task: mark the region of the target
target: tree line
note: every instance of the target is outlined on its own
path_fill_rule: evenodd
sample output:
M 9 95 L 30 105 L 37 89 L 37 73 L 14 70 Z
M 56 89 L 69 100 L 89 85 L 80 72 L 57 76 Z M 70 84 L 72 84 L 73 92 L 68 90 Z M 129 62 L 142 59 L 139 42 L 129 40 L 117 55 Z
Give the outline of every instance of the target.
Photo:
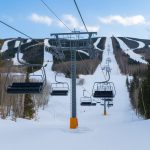
M 133 60 L 126 54 L 123 51 L 120 47 L 119 42 L 113 36 L 112 40 L 114 51 L 115 57 L 116 59 L 122 74 L 127 75 L 126 83 L 129 94 L 131 104 L 137 115 L 145 118 L 146 119 L 150 119 L 150 60 L 146 59 L 149 63 L 148 65 L 139 63 Z M 150 57 L 150 56 L 147 56 L 147 58 Z M 149 53 L 146 54 L 149 55 Z

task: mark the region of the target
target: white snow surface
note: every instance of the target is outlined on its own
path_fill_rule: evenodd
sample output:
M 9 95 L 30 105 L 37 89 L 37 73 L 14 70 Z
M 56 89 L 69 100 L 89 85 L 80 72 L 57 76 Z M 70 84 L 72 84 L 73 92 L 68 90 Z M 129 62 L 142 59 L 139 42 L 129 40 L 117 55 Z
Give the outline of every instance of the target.
M 125 53 L 129 55 L 130 58 L 136 61 L 144 64 L 148 64 L 148 62 L 146 60 L 142 59 L 144 57 L 139 54 L 136 54 L 133 50 L 135 49 L 130 49 L 121 39 L 117 38 L 116 38 L 119 43 L 121 48 Z
M 32 40 L 33 39 L 28 39 L 26 43 L 30 43 Z
M 99 50 L 100 51 L 104 51 L 99 48 L 98 47 L 99 41 L 100 43 L 101 38 L 98 38 L 94 44 L 94 48 Z
M 77 107 L 79 127 L 76 129 L 69 129 L 70 109 L 70 94 L 66 97 L 50 97 L 49 104 L 45 110 L 40 110 L 37 115 L 39 116 L 37 121 L 31 120 L 18 119 L 17 122 L 10 121 L 9 119 L 5 120 L 0 120 L 0 137 L 1 149 L 6 150 L 47 150 L 61 150 L 59 149 L 68 150 L 133 150 L 149 150 L 150 126 L 150 120 L 145 121 L 136 117 L 134 112 L 131 107 L 129 100 L 129 95 L 127 91 L 126 84 L 126 76 L 122 75 L 116 62 L 113 52 L 111 39 L 107 37 L 105 49 L 103 53 L 103 57 L 102 64 L 98 66 L 98 67 L 94 75 L 81 76 L 85 81 L 84 87 L 77 85 Z M 95 81 L 103 81 L 104 79 L 101 69 L 101 65 L 105 65 L 107 56 L 108 58 L 107 46 L 109 43 L 111 51 L 110 50 L 109 56 L 111 59 L 110 67 L 112 68 L 111 75 L 111 81 L 113 81 L 115 85 L 117 93 L 114 99 L 114 106 L 108 110 L 108 115 L 103 117 L 103 107 L 98 104 L 96 107 L 80 107 L 80 98 L 82 95 L 82 89 L 86 88 L 91 95 L 92 86 Z M 51 67 L 52 63 L 48 63 L 46 70 L 48 82 L 53 82 L 55 73 L 51 71 Z M 70 82 L 71 81 L 62 75 L 57 79 L 64 81 Z M 45 60 L 52 59 L 50 54 L 45 52 Z
M 51 46 L 48 41 L 50 39 L 45 39 L 44 41 L 44 45 L 50 47 Z
M 0 51 L 1 52 L 6 52 L 4 51 L 8 50 L 8 43 L 13 40 L 6 40 L 3 45 Z
M 20 41 L 16 41 L 15 44 L 15 48 L 18 48 L 20 43 Z
M 141 41 L 134 40 L 126 37 L 126 39 L 130 40 L 131 41 L 132 41 L 136 42 L 140 45 L 135 49 L 132 50 L 140 49 L 145 47 L 145 43 Z
M 89 53 L 86 52 L 82 50 L 77 50 L 77 51 L 86 55 L 89 56 Z

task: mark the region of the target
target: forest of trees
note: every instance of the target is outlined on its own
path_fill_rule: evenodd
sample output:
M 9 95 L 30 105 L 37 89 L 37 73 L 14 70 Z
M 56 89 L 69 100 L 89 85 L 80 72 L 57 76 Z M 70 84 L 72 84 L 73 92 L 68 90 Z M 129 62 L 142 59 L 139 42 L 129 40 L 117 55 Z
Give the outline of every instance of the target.
M 137 62 L 129 57 L 128 55 L 124 53 L 120 47 L 119 42 L 115 39 L 117 38 L 112 37 L 112 41 L 114 50 L 115 57 L 120 69 L 121 73 L 127 75 L 131 75 L 135 74 L 139 76 L 145 76 L 145 75 L 147 72 L 147 65 Z
M 10 74 L 8 77 L 8 79 L 6 83 L 6 78 L 7 74 L 5 73 L 6 69 L 2 69 L 3 68 L 8 68 L 7 63 L 1 63 L 0 67 L 1 67 L 0 71 L 4 70 L 3 71 L 3 73 L 1 71 L 0 75 L 0 117 L 4 119 L 8 117 L 11 117 L 12 120 L 16 120 L 18 118 L 22 118 L 31 119 L 35 118 L 36 120 L 38 110 L 40 107 L 43 108 L 48 104 L 49 96 L 49 92 L 50 86 L 51 85 L 47 84 L 42 94 L 35 95 L 25 94 L 20 94 L 14 95 L 8 94 L 6 93 L 6 89 L 9 84 L 9 81 L 29 81 L 29 73 L 27 70 L 25 77 L 20 77 L 16 76 L 16 77 Z
M 112 38 L 113 44 L 114 52 L 117 62 L 122 73 L 122 74 L 127 75 L 126 83 L 130 98 L 131 103 L 133 108 L 136 112 L 136 114 L 145 118 L 146 119 L 150 119 L 150 62 L 149 60 L 147 60 L 149 63 L 148 65 L 139 63 L 131 59 L 128 55 L 124 53 L 120 47 L 119 42 L 114 37 Z M 147 58 L 149 57 L 149 53 L 146 55 L 148 55 Z
M 146 77 L 140 78 L 138 76 L 134 75 L 132 80 L 130 82 L 128 78 L 127 79 L 127 83 L 126 81 L 128 89 L 128 90 L 130 94 L 130 97 L 132 105 L 138 115 L 142 115 L 145 119 L 150 119 L 150 65 L 149 63 L 147 72 L 145 76 Z
M 8 75 L 8 80 L 29 82 L 31 80 L 29 74 L 32 71 L 28 68 L 22 68 L 22 70 L 18 70 L 18 68 L 13 65 L 13 61 L 10 60 L 15 57 L 17 50 L 17 48 L 15 48 L 15 40 L 13 40 L 8 43 L 8 50 L 4 51 L 0 56 L 0 117 L 4 119 L 8 117 L 11 117 L 14 121 L 18 118 L 24 118 L 29 119 L 36 118 L 38 110 L 39 106 L 40 107 L 44 108 L 48 103 L 49 97 L 50 86 L 51 85 L 47 84 L 44 90 L 43 94 L 36 95 L 32 94 L 25 94 L 11 95 L 6 93 L 6 88 L 9 84 L 7 82 L 5 83 L 8 70 L 9 66 L 11 66 L 11 72 L 9 76 Z M 23 57 L 22 59 L 29 63 L 38 64 L 42 64 L 44 60 L 44 45 L 36 45 L 35 41 L 29 42 L 31 43 L 26 43 L 27 39 L 24 39 L 23 43 L 21 46 L 21 52 L 23 53 Z M 89 55 L 88 58 L 84 53 L 84 56 L 81 52 L 80 55 L 77 51 L 77 74 L 93 74 L 95 71 L 99 63 L 101 62 L 102 58 L 102 52 L 97 50 L 96 55 L 96 59 L 89 59 Z M 54 58 L 54 62 L 52 68 L 53 71 L 64 73 L 66 77 L 70 77 L 70 64 L 71 66 L 70 57 L 70 53 L 66 53 L 68 54 L 65 54 L 67 59 L 63 62 L 60 62 Z M 106 38 L 102 38 L 101 41 L 98 46 L 99 48 L 104 49 Z M 27 75 L 20 77 L 19 76 L 15 77 L 13 76 L 14 73 L 24 73 Z M 41 68 L 34 68 L 33 72 L 38 70 Z M 3 44 L 1 40 L 0 46 Z M 84 82 L 82 79 L 79 84 L 81 84 L 81 81 Z M 92 51 L 96 51 L 95 49 Z

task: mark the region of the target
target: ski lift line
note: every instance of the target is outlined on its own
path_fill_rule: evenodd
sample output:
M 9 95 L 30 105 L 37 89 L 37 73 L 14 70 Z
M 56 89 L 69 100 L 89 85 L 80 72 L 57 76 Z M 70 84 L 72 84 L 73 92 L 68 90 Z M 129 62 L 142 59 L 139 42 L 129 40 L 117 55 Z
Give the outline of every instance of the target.
M 79 14 L 81 19 L 86 31 L 88 32 L 88 30 L 85 23 L 80 11 L 77 3 L 76 0 L 74 0 L 75 5 Z
M 42 0 L 40 0 L 49 11 L 62 23 L 71 33 L 73 31 L 61 20 L 51 8 Z
M 101 64 L 100 63 L 100 67 L 102 71 L 105 81 L 102 81 L 102 83 L 108 82 L 110 79 L 110 74 L 107 75 L 109 76 L 107 80 L 106 77 L 102 69 Z M 88 71 L 88 69 L 84 62 L 84 61 L 81 55 L 79 54 L 81 53 L 78 53 L 80 58 L 81 58 L 82 63 L 84 64 L 87 71 Z M 84 91 L 85 89 L 90 95 L 90 92 L 86 90 L 87 89 L 83 86 Z M 70 36 L 71 36 L 71 35 L 70 34 Z M 71 50 L 71 47 L 70 48 Z M 92 95 L 91 94 L 91 96 L 92 96 Z
M 109 74 L 109 79 L 106 80 L 106 77 L 103 70 L 102 69 L 102 67 L 100 63 L 100 67 L 102 71 L 103 77 L 104 75 L 104 79 L 105 79 L 107 83 L 110 79 L 110 75 Z M 81 55 L 79 54 L 81 53 L 78 53 L 80 58 L 81 58 L 82 63 L 85 64 Z M 88 72 L 88 69 L 86 65 L 85 66 L 85 67 Z M 95 32 L 91 32 L 95 34 L 97 33 Z M 86 33 L 86 32 L 85 31 L 85 33 Z M 90 33 L 90 32 L 89 31 L 89 33 Z M 84 34 L 84 33 L 83 32 L 83 34 Z M 103 82 L 104 82 L 104 81 L 103 80 Z

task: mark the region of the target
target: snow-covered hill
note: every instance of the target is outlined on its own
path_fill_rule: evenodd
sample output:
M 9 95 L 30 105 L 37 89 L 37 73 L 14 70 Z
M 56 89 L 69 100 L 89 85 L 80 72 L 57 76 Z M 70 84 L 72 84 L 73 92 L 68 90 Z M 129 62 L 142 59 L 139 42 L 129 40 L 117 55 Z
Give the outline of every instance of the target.
M 50 97 L 49 104 L 45 110 L 40 110 L 38 114 L 39 114 L 38 121 L 18 119 L 16 123 L 9 120 L 0 120 L 0 137 L 1 149 L 8 150 L 25 150 L 29 149 L 38 150 L 50 150 L 48 149 L 57 150 L 63 149 L 66 150 L 84 150 L 82 149 L 91 150 L 100 150 L 98 149 L 107 150 L 142 150 L 149 150 L 150 126 L 150 121 L 145 121 L 136 117 L 135 113 L 132 109 L 129 101 L 129 97 L 126 86 L 126 77 L 121 74 L 115 59 L 112 46 L 111 38 L 107 38 L 104 52 L 103 53 L 103 61 L 97 68 L 94 74 L 95 75 L 79 76 L 85 80 L 85 84 L 83 86 L 77 85 L 77 105 L 78 119 L 79 125 L 78 129 L 73 130 L 69 129 L 70 109 L 70 92 L 68 97 L 63 96 L 61 97 Z M 108 110 L 108 115 L 103 117 L 103 107 L 99 104 L 94 107 L 80 107 L 80 99 L 82 95 L 82 91 L 84 88 L 88 91 L 87 94 L 91 95 L 93 85 L 95 81 L 101 81 L 105 80 L 102 72 L 101 67 L 105 65 L 107 57 L 111 58 L 110 68 L 112 69 L 111 74 L 111 80 L 115 85 L 117 94 L 114 100 L 114 106 Z M 54 77 L 55 73 L 50 70 L 52 65 L 50 61 L 46 67 L 46 71 L 48 82 L 54 82 Z M 70 79 L 65 78 L 62 74 L 58 78 L 58 80 L 63 81 L 70 83 Z M 45 52 L 44 57 L 45 60 L 52 59 L 51 54 Z M 109 57 L 107 50 L 109 44 L 110 50 Z
M 125 53 L 129 55 L 130 58 L 136 61 L 141 63 L 145 64 L 149 63 L 147 61 L 142 58 L 144 57 L 139 54 L 136 54 L 134 51 L 134 49 L 130 49 L 121 39 L 117 38 L 116 38 L 119 43 L 121 48 Z M 144 44 L 141 42 L 139 42 L 139 47 L 137 48 L 143 48 Z

